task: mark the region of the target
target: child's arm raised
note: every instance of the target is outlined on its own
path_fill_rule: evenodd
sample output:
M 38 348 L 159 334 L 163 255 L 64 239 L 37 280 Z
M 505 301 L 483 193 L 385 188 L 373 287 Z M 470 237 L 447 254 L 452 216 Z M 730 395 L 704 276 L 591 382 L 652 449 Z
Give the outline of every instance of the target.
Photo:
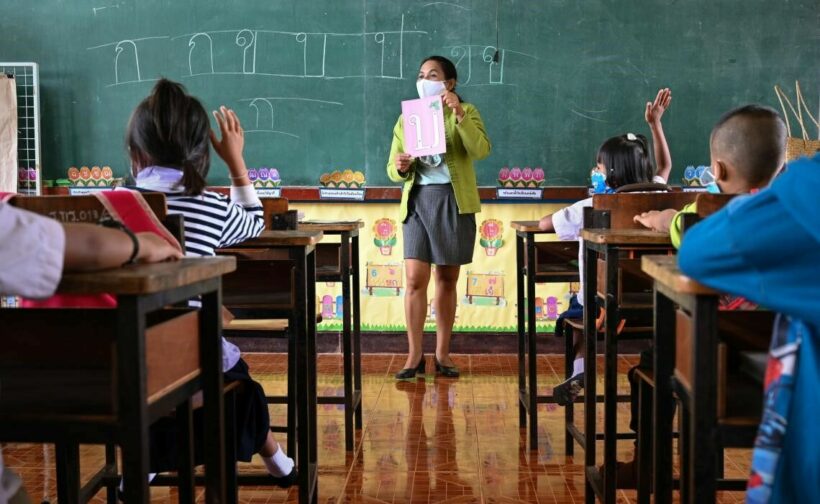
M 652 135 L 654 154 L 657 167 L 657 171 L 656 175 L 668 181 L 672 166 L 671 156 L 662 126 L 661 119 L 664 113 L 671 103 L 672 96 L 670 88 L 665 88 L 659 90 L 654 102 L 646 102 L 645 118 L 650 128 Z
M 244 145 L 244 131 L 234 111 L 222 105 L 219 111 L 212 111 L 217 122 L 222 138 L 218 139 L 213 130 L 210 131 L 210 138 L 215 151 L 224 160 L 228 167 L 232 186 L 238 187 L 251 185 L 244 159 L 242 154 Z

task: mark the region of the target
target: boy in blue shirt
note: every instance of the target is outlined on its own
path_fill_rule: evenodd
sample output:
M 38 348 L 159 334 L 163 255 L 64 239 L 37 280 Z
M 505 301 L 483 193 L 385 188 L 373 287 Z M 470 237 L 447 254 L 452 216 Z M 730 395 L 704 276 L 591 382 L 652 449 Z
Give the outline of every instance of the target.
M 742 296 L 780 313 L 775 323 L 764 387 L 764 412 L 756 440 L 747 492 L 747 503 L 787 502 L 820 502 L 820 419 L 816 416 L 820 409 L 820 263 L 818 256 L 820 249 L 820 198 L 816 195 L 820 182 L 820 153 L 811 158 L 795 161 L 769 188 L 754 195 L 735 198 L 725 208 L 693 227 L 684 237 L 678 258 L 680 269 L 689 276 L 714 289 Z

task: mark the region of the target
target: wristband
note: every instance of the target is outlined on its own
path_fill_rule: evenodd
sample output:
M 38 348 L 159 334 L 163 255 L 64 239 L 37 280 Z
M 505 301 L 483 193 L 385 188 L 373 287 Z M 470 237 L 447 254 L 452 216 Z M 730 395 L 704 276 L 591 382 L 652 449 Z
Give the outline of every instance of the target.
M 100 221 L 101 225 L 109 228 L 118 229 L 126 233 L 132 241 L 133 247 L 131 255 L 127 261 L 121 265 L 124 266 L 135 263 L 140 250 L 139 242 L 134 232 L 132 231 L 121 222 L 109 217 Z

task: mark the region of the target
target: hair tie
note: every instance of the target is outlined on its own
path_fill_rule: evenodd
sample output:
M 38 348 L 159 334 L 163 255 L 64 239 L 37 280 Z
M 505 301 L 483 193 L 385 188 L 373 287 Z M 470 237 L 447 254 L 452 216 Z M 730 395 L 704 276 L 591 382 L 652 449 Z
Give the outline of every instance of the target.
M 635 141 L 637 140 L 637 136 L 635 134 L 631 133 L 627 133 L 626 136 L 627 140 L 631 141 Z

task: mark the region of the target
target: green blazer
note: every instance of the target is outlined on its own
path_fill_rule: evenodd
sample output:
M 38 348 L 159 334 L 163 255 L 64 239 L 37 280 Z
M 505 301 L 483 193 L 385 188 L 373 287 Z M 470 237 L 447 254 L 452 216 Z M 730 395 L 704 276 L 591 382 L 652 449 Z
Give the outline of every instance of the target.
M 456 200 L 460 214 L 470 214 L 479 212 L 481 207 L 473 161 L 486 158 L 491 153 L 491 144 L 478 111 L 474 106 L 468 103 L 461 103 L 465 113 L 460 124 L 451 109 L 445 107 L 445 134 L 447 151 L 443 157 L 449 170 Z M 399 173 L 395 164 L 395 154 L 404 152 L 403 141 L 403 123 L 400 115 L 393 131 L 393 138 L 387 165 L 387 173 L 391 181 L 404 183 L 403 187 L 400 211 L 400 221 L 404 222 L 407 217 L 407 206 L 409 195 L 415 180 L 415 161 L 406 174 Z

